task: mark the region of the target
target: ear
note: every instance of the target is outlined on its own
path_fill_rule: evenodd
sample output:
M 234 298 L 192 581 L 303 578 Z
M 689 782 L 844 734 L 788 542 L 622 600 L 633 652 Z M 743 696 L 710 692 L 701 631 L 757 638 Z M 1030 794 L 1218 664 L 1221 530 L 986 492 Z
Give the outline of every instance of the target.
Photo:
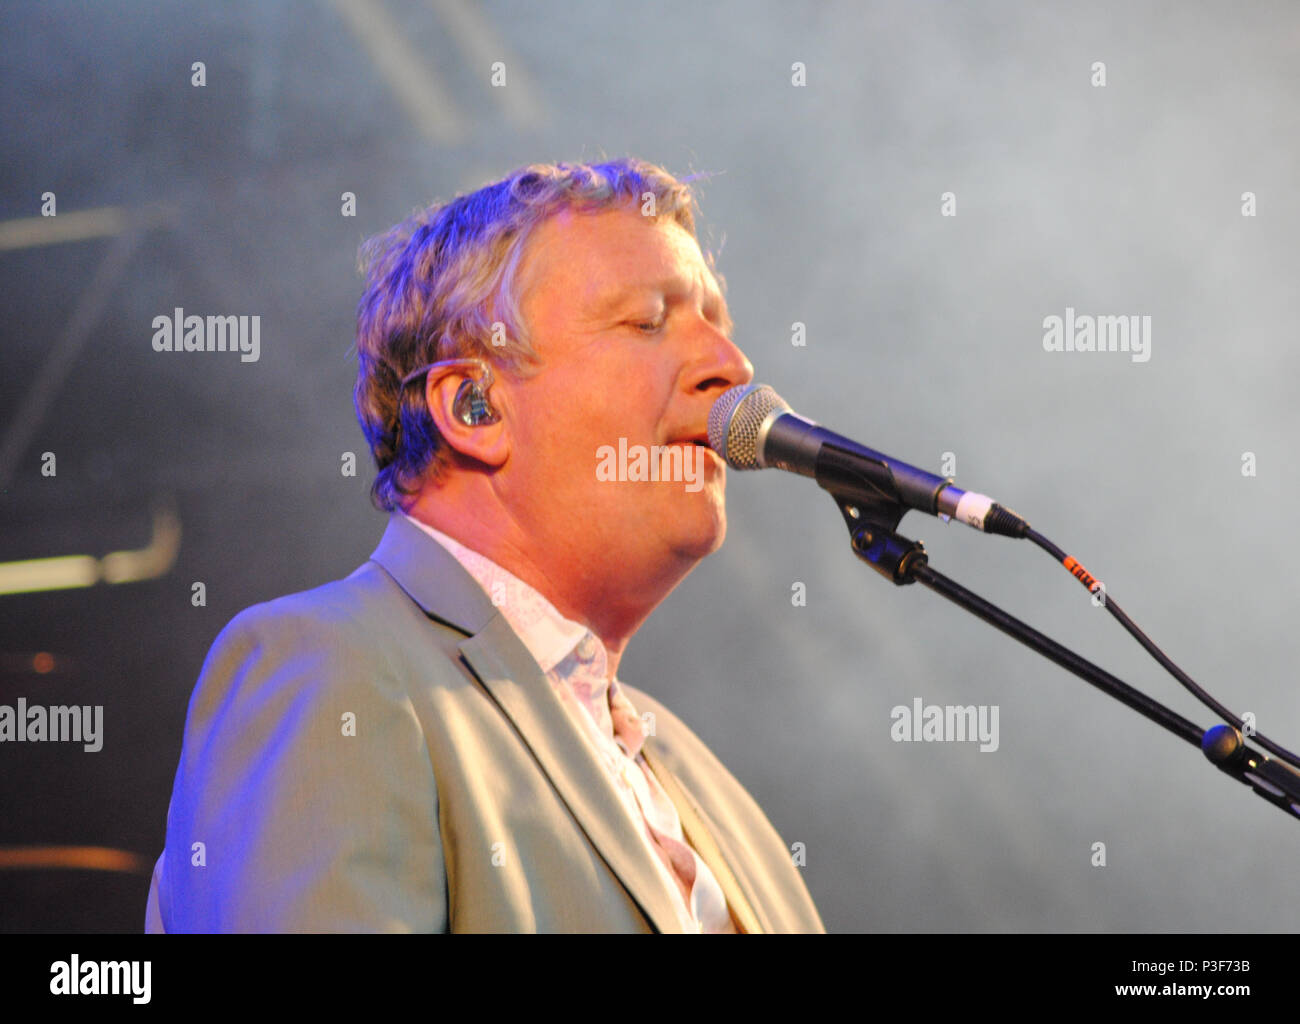
M 498 377 L 487 398 L 500 417 L 496 423 L 467 426 L 453 411 L 457 392 L 464 381 L 475 378 L 466 373 L 445 373 L 426 383 L 426 403 L 441 437 L 454 450 L 464 456 L 493 468 L 504 465 L 510 451 L 510 436 L 507 409 L 502 407 L 504 392 Z

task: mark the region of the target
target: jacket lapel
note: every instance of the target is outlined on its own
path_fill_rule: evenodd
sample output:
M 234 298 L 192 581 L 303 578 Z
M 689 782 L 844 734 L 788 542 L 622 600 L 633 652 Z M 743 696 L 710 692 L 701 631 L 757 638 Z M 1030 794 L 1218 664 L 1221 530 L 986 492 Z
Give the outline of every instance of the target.
M 595 753 L 551 688 L 551 684 L 503 617 L 499 617 L 483 631 L 459 645 L 463 655 L 518 730 L 597 851 L 661 933 L 682 931 L 657 869 Z
M 470 636 L 458 646 L 462 656 L 517 730 L 592 844 L 653 925 L 661 932 L 681 932 L 681 926 L 649 850 L 645 847 L 598 758 L 554 692 L 548 678 L 489 598 L 449 551 L 396 512 L 372 557 L 426 613 Z
M 648 737 L 641 750 L 646 762 L 677 809 L 685 838 L 713 873 L 723 891 L 734 922 L 741 933 L 758 934 L 771 930 L 765 916 L 760 924 L 758 905 L 754 900 L 751 887 L 732 871 L 728 858 L 717 843 L 725 841 L 716 826 L 675 775 L 660 758 L 659 747 Z

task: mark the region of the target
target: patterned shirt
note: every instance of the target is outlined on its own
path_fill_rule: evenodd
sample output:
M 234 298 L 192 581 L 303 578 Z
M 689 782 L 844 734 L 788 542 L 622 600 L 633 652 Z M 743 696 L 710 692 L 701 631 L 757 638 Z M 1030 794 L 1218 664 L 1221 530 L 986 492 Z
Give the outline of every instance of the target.
M 444 546 L 485 590 L 548 677 L 557 695 L 597 754 L 670 893 L 683 930 L 690 933 L 736 933 L 723 891 L 713 873 L 684 838 L 678 812 L 640 753 L 646 736 L 639 716 L 609 668 L 607 649 L 590 629 L 561 615 L 545 597 L 491 560 L 428 525 L 408 516 L 411 522 Z

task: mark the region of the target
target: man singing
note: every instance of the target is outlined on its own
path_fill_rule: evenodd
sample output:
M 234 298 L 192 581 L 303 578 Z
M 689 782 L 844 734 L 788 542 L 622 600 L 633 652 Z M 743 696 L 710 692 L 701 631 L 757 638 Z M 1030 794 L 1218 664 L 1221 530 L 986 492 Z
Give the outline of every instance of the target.
M 672 711 L 616 676 L 625 646 L 658 604 L 725 538 L 725 463 L 707 447 L 707 414 L 718 395 L 752 378 L 752 367 L 735 343 L 719 280 L 697 243 L 691 189 L 651 163 L 532 165 L 445 205 L 432 207 L 363 246 L 366 286 L 358 314 L 356 409 L 378 467 L 371 497 L 391 518 L 373 557 L 344 580 L 246 609 L 216 639 L 191 700 L 163 852 L 153 873 L 146 931 L 821 932 L 825 929 L 788 849 L 748 792 Z M 742 700 L 729 679 L 699 679 L 723 700 Z

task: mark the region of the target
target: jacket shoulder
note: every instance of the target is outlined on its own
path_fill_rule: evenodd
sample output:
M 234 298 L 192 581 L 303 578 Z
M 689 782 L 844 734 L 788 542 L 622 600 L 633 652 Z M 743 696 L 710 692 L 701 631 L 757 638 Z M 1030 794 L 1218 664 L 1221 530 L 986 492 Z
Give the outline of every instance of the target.
M 267 629 L 323 629 L 333 632 L 351 627 L 365 627 L 408 600 L 402 591 L 376 563 L 368 561 L 345 578 L 328 582 L 313 588 L 281 596 L 243 608 L 227 623 L 217 638 L 229 633 L 254 632 Z
M 316 651 L 343 662 L 368 662 L 373 669 L 392 668 L 395 655 L 420 637 L 451 651 L 465 634 L 427 615 L 377 562 L 367 561 L 347 577 L 249 606 L 233 616 L 214 639 L 204 669 L 216 659 L 233 655 L 279 656 L 291 651 Z
M 168 819 L 168 836 L 154 925 L 169 931 L 445 931 L 447 916 L 436 785 L 425 735 L 408 693 L 409 675 L 394 668 L 390 638 L 403 614 L 415 616 L 426 635 L 439 632 L 378 567 L 367 563 L 347 578 L 245 608 L 227 624 L 211 647 L 191 699 Z

